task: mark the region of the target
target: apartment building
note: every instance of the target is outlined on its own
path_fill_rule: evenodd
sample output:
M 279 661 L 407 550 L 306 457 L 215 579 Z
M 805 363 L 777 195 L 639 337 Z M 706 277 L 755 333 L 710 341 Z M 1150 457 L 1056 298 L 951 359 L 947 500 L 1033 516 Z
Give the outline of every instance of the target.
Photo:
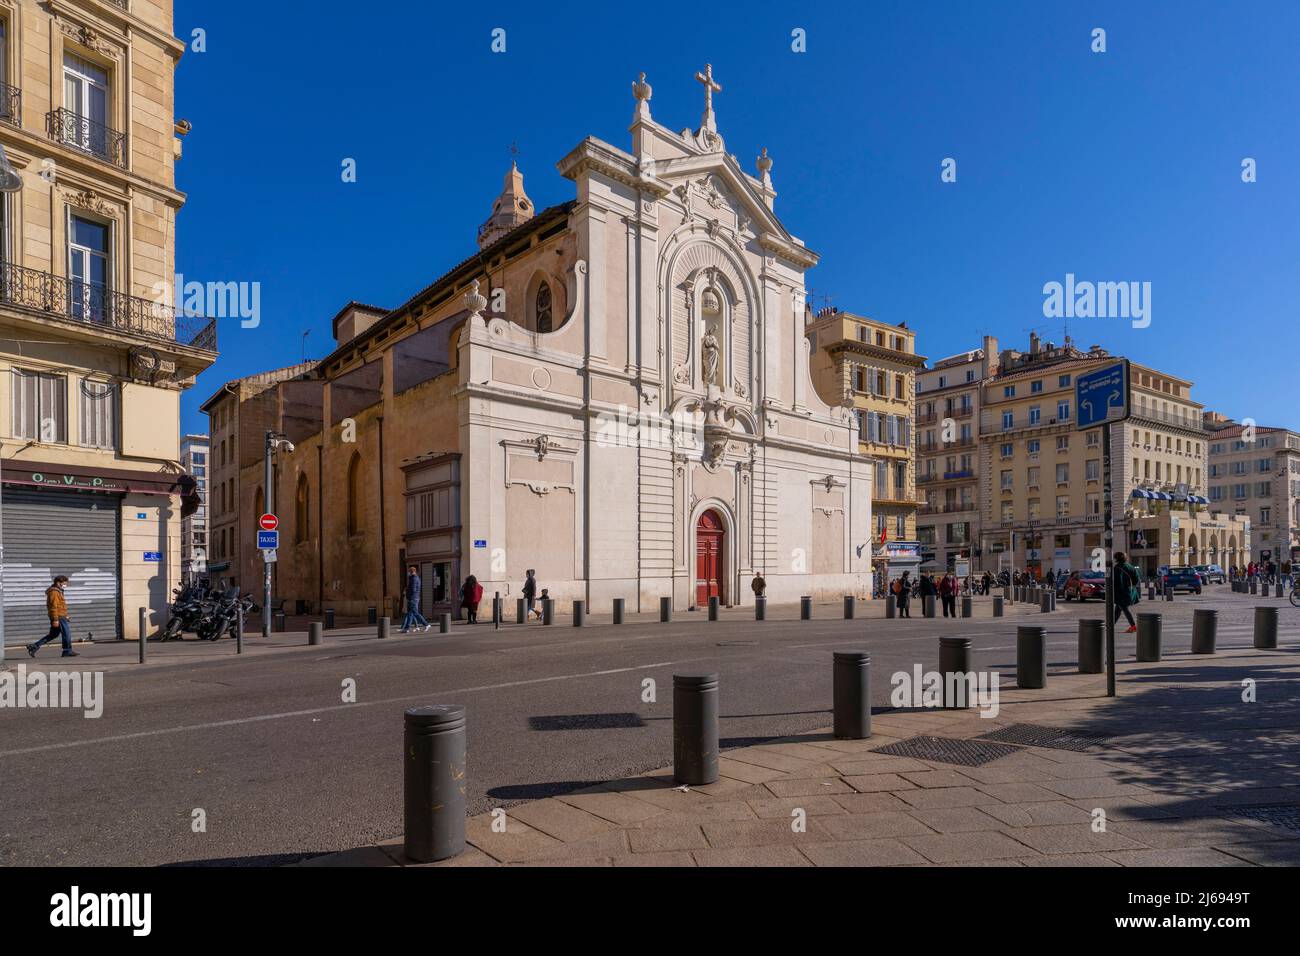
M 981 545 L 979 424 L 983 384 L 997 369 L 998 339 L 985 335 L 983 347 L 935 361 L 932 367 L 917 372 L 916 416 L 916 479 L 919 499 L 917 537 L 920 544 L 922 567 L 956 570 L 958 559 L 969 559 L 970 570 L 997 569 L 996 556 L 984 552 Z
M 1208 430 L 1209 455 L 1208 460 L 1209 498 L 1213 505 L 1250 520 L 1253 531 L 1246 561 L 1286 563 L 1300 560 L 1300 434 L 1286 429 L 1239 423 L 1208 411 L 1204 417 Z
M 216 323 L 160 305 L 158 291 L 174 281 L 177 215 L 186 197 L 176 189 L 175 168 L 186 123 L 174 118 L 173 71 L 185 48 L 173 35 L 170 0 L 57 0 L 0 0 L 0 141 L 6 161 L 0 172 L 6 191 L 0 194 L 0 464 L 2 505 L 4 641 L 11 644 L 30 641 L 48 630 L 43 593 L 55 573 L 70 576 L 67 598 L 75 638 L 138 637 L 138 607 L 149 608 L 148 627 L 154 628 L 182 572 L 181 521 L 199 502 L 180 464 L 179 396 L 216 358 Z
M 182 438 L 180 464 L 183 472 L 194 480 L 194 492 L 198 500 L 197 508 L 191 513 L 183 517 L 181 523 L 181 560 L 182 582 L 188 584 L 206 575 L 208 546 L 207 503 L 208 492 L 207 473 L 210 442 L 207 434 L 187 434 Z
M 210 479 L 208 573 L 213 582 L 258 591 L 263 581 L 263 570 L 256 546 L 257 520 L 266 509 L 260 489 L 267 430 L 283 432 L 286 418 L 296 415 L 310 415 L 320 407 L 319 387 L 294 392 L 288 409 L 276 385 L 298 379 L 316 367 L 313 361 L 227 381 L 199 407 L 209 418 L 210 445 L 208 475 Z
M 918 371 L 924 367 L 926 358 L 915 353 L 915 332 L 904 323 L 893 325 L 828 307 L 808 317 L 805 330 L 811 344 L 811 373 L 816 391 L 828 405 L 850 404 L 858 421 L 859 451 L 872 456 L 873 571 L 889 579 L 919 568 L 922 550 L 917 540 L 916 467 L 914 457 L 914 420 Z
M 1000 566 L 1030 571 L 1035 576 L 1087 567 L 1102 556 L 1104 515 L 1101 429 L 1075 430 L 1074 377 L 1118 360 L 1097 345 L 1083 352 L 1067 338 L 1064 347 L 1031 336 L 1029 352 L 1003 351 L 995 374 L 985 382 L 981 418 L 981 452 L 984 534 L 990 553 L 998 553 Z M 1247 545 L 1250 525 L 1238 517 L 1210 513 L 1205 484 L 1207 445 L 1201 405 L 1190 397 L 1190 382 L 1134 362 L 1130 364 L 1130 418 L 1111 426 L 1114 547 L 1129 550 L 1135 563 L 1148 575 L 1167 564 L 1227 563 Z

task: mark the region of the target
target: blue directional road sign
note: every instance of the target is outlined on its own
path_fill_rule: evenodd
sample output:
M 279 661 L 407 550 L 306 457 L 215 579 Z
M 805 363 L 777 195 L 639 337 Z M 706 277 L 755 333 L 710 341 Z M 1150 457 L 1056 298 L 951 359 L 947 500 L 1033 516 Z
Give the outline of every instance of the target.
M 1125 359 L 1088 373 L 1076 376 L 1076 426 L 1079 431 L 1123 420 L 1128 417 L 1129 375 L 1129 362 Z
M 273 550 L 278 548 L 278 536 L 279 532 L 275 530 L 268 531 L 264 530 L 258 530 L 257 535 L 257 547 L 262 550 Z

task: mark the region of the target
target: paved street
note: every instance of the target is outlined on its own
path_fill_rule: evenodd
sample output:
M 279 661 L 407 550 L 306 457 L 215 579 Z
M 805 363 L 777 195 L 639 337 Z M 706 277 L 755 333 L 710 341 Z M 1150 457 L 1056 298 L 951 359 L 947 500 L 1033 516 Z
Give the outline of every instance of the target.
M 0 774 L 23 783 L 0 810 L 0 864 L 132 864 L 285 862 L 389 840 L 401 833 L 401 717 L 404 707 L 435 702 L 465 703 L 469 718 L 470 813 L 549 797 L 663 768 L 671 759 L 671 676 L 674 670 L 708 668 L 721 672 L 724 747 L 750 746 L 823 728 L 828 724 L 833 649 L 861 645 L 872 650 L 874 703 L 888 706 L 889 675 L 917 663 L 935 667 L 939 635 L 964 634 L 974 638 L 976 669 L 995 669 L 1013 681 L 1015 623 L 1045 623 L 1054 674 L 1074 670 L 1077 618 L 1102 615 L 1100 605 L 1061 605 L 1053 615 L 1017 605 L 998 621 L 983 598 L 972 620 L 882 620 L 879 603 L 859 611 L 864 620 L 843 621 L 838 605 L 818 606 L 814 621 L 799 622 L 796 608 L 774 608 L 764 624 L 739 608 L 710 625 L 698 611 L 665 626 L 646 614 L 617 629 L 598 616 L 580 632 L 561 617 L 555 626 L 454 627 L 451 635 L 425 634 L 376 641 L 372 629 L 328 632 L 326 646 L 307 648 L 302 634 L 277 635 L 268 649 L 255 637 L 240 659 L 231 645 L 151 645 L 149 665 L 135 665 L 135 645 L 95 646 L 71 664 L 107 672 L 104 717 L 86 721 L 78 711 L 0 710 Z M 1137 607 L 1164 613 L 1166 654 L 1175 660 L 1189 649 L 1193 608 L 1220 608 L 1220 648 L 1248 648 L 1255 600 L 1217 588 L 1210 594 Z M 1132 708 L 1151 676 L 1131 667 L 1133 638 L 1119 635 L 1120 699 Z M 1280 608 L 1282 658 L 1294 656 L 1300 636 L 1300 610 L 1270 598 Z M 1186 678 L 1197 684 L 1213 681 L 1215 668 L 1204 664 Z M 657 703 L 642 703 L 642 681 L 657 681 Z M 195 809 L 206 811 L 207 833 L 190 831 Z M 341 700 L 347 678 L 356 680 L 357 702 Z M 57 669 L 63 661 L 47 651 L 38 665 Z M 1076 693 L 1095 694 L 1096 680 Z

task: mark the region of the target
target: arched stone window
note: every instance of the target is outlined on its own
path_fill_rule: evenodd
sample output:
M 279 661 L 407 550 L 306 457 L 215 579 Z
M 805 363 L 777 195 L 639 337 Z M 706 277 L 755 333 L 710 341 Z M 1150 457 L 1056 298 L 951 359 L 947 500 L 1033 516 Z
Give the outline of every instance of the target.
M 362 485 L 361 456 L 355 451 L 348 467 L 347 482 L 347 528 L 349 536 L 359 534 L 362 530 L 362 514 L 361 501 Z
M 539 284 L 535 296 L 534 311 L 536 319 L 535 328 L 538 333 L 550 333 L 553 329 L 553 301 L 551 289 L 548 282 L 543 281 Z
M 308 483 L 305 475 L 300 474 L 297 485 L 295 504 L 295 541 L 299 543 L 307 541 L 309 536 L 309 494 Z

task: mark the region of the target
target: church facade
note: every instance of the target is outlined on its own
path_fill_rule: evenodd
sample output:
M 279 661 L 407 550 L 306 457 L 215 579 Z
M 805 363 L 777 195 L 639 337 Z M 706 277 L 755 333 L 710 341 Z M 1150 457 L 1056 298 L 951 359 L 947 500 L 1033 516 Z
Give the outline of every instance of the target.
M 635 83 L 630 151 L 588 136 L 558 163 L 559 172 L 575 184 L 575 200 L 538 213 L 513 168 L 479 237 L 480 251 L 394 311 L 351 305 L 334 320 L 338 348 L 300 380 L 280 384 L 283 428 L 297 447 L 277 463 L 274 495 L 284 541 L 275 571 L 277 596 L 355 611 L 400 597 L 404 565 L 416 564 L 426 577 L 426 609 L 454 606 L 459 582 L 473 573 L 489 595 L 517 596 L 528 568 L 561 604 L 583 598 L 595 612 L 622 596 L 630 609 L 650 610 L 670 594 L 675 607 L 752 603 L 751 578 L 761 572 L 771 601 L 871 595 L 871 460 L 859 452 L 851 403 L 828 406 L 812 387 L 803 275 L 818 259 L 775 215 L 772 162 L 764 150 L 752 175 L 726 150 L 711 102 L 721 88 L 706 67 L 700 127 L 675 132 L 653 120 L 645 75 Z M 260 479 L 255 466 L 241 483 L 250 497 L 239 513 L 256 521 Z

